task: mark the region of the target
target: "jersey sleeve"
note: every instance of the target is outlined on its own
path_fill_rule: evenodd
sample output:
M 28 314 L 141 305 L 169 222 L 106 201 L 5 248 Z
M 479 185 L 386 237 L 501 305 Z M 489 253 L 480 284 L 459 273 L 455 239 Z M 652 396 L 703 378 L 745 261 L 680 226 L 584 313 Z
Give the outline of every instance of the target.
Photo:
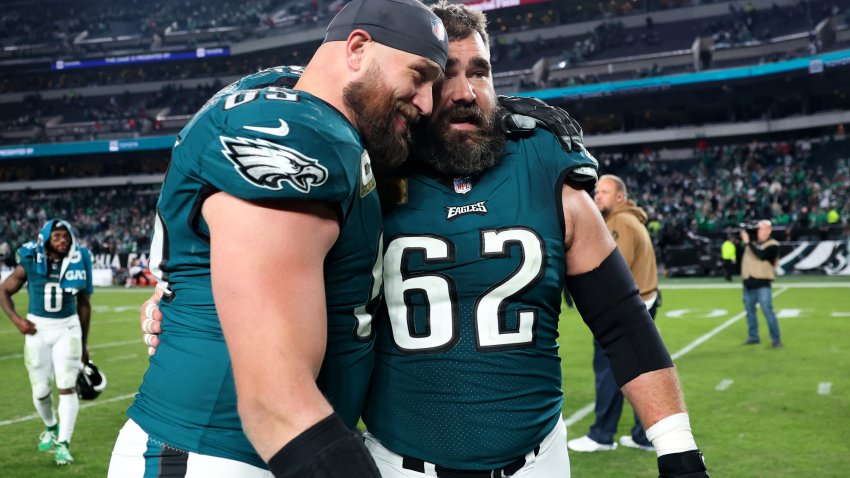
M 31 267 L 35 260 L 36 251 L 35 250 L 34 243 L 30 242 L 22 245 L 16 252 L 16 263 L 24 268 L 25 272 L 29 275 L 31 271 Z
M 566 152 L 561 146 L 554 134 L 544 128 L 539 127 L 534 129 L 533 143 L 545 170 L 552 177 L 560 180 L 573 182 L 589 192 L 592 192 L 598 179 L 598 162 L 583 146 L 581 151 Z
M 84 247 L 80 247 L 79 249 L 86 273 L 86 282 L 84 288 L 80 292 L 90 295 L 94 293 L 93 282 L 93 269 L 91 255 L 90 251 Z

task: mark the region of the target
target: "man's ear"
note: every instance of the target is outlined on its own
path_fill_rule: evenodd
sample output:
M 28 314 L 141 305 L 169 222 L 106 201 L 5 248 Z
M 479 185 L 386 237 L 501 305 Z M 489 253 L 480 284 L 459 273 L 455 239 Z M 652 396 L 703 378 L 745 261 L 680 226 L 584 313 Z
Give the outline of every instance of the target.
M 346 59 L 349 70 L 358 71 L 363 67 L 366 45 L 372 42 L 371 36 L 364 30 L 360 29 L 356 29 L 350 33 L 346 42 Z

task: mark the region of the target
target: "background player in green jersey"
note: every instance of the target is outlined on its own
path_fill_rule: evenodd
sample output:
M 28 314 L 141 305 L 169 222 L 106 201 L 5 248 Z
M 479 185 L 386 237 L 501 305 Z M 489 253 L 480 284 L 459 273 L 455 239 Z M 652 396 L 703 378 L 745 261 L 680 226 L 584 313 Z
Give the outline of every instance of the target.
M 628 270 L 588 192 L 596 181 L 596 163 L 579 142 L 563 150 L 553 134 L 537 128 L 524 137 L 505 137 L 498 124 L 484 15 L 463 6 L 441 3 L 432 8 L 444 22 L 450 38 L 446 78 L 435 91 L 434 114 L 414 129 L 414 144 L 397 204 L 385 214 L 384 288 L 388 317 L 376 324 L 376 365 L 363 419 L 368 429 L 367 444 L 384 478 L 409 477 L 509 476 L 542 478 L 570 476 L 562 417 L 561 371 L 555 343 L 562 290 L 565 282 L 584 318 L 609 355 L 618 380 L 648 428 L 659 455 L 659 467 L 662 477 L 706 477 L 700 455 L 693 438 L 672 362 L 646 310 Z
M 25 361 L 32 388 L 33 404 L 47 429 L 39 436 L 38 451 L 53 451 L 56 464 L 71 464 L 74 460 L 69 448 L 79 409 L 76 382 L 82 362 L 88 362 L 87 339 L 91 313 L 90 296 L 93 292 L 91 255 L 88 250 L 77 243 L 71 227 L 65 220 L 51 219 L 45 223 L 37 239 L 24 244 L 17 252 L 17 265 L 12 273 L 0 286 L 0 305 L 21 333 L 25 335 Z M 29 302 L 26 318 L 19 316 L 11 298 L 27 282 Z M 59 392 L 58 419 L 54 411 L 51 382 L 54 380 Z
M 406 157 L 409 124 L 432 111 L 432 84 L 443 74 L 448 42 L 441 21 L 417 0 L 354 0 L 330 23 L 325 40 L 292 90 L 281 86 L 291 75 L 283 68 L 274 68 L 244 78 L 213 97 L 179 134 L 158 204 L 150 270 L 167 289 L 162 302 L 162 335 L 113 452 L 109 475 L 119 478 L 148 476 L 285 477 L 374 477 L 379 475 L 360 437 L 351 430 L 359 418 L 373 360 L 371 314 L 380 292 L 381 216 L 372 168 L 388 167 Z

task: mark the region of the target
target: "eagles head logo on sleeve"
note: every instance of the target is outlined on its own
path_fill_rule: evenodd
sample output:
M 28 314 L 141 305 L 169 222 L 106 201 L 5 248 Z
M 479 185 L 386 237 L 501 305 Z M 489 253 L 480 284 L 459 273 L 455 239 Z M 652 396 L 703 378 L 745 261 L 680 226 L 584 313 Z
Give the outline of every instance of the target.
M 243 138 L 232 138 L 221 136 L 220 140 L 224 148 L 222 152 L 233 164 L 242 177 L 251 183 L 264 188 L 275 190 L 283 189 L 283 183 L 287 182 L 295 189 L 303 193 L 309 193 L 312 186 L 319 186 L 326 182 L 328 173 L 327 169 L 319 164 L 318 160 L 308 157 L 293 149 L 263 139 Z

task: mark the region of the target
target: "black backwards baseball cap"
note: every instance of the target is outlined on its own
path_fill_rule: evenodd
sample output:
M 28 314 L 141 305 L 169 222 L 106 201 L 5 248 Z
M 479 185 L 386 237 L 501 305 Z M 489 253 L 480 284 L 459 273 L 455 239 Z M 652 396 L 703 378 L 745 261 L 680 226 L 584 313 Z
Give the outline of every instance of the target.
M 448 37 L 441 20 L 428 8 L 418 0 L 354 0 L 346 5 L 329 24 L 324 42 L 337 41 L 345 41 L 353 30 L 362 29 L 369 33 L 373 40 L 386 46 L 431 59 L 445 69 L 448 53 Z

